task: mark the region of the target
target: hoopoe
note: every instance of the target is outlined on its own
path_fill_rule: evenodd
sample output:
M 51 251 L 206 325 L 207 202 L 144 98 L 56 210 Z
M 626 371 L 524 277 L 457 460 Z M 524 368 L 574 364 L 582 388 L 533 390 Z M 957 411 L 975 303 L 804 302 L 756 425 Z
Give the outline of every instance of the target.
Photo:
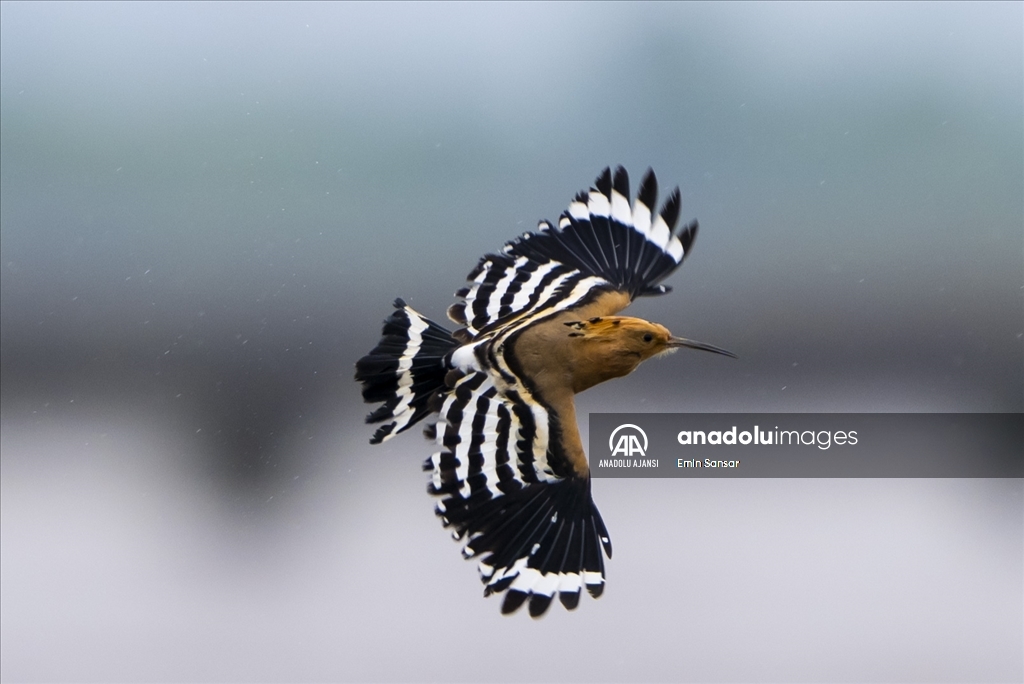
M 583 586 L 595 598 L 602 594 L 605 580 L 603 552 L 611 559 L 611 538 L 592 498 L 588 462 L 577 426 L 574 395 L 607 380 L 629 374 L 645 360 L 685 347 L 734 356 L 723 349 L 672 335 L 664 326 L 636 318 L 615 315 L 637 297 L 666 294 L 671 288 L 660 283 L 678 267 L 691 250 L 698 228 L 696 220 L 675 230 L 681 204 L 677 187 L 656 215 L 657 180 L 648 169 L 631 208 L 628 175 L 620 165 L 613 174 L 606 167 L 589 192 L 579 192 L 555 225 L 546 221 L 479 261 L 447 316 L 462 327 L 452 333 L 396 299 L 394 313 L 385 321 L 381 342 L 355 365 L 365 402 L 385 402 L 367 417 L 367 423 L 384 423 L 369 441 L 380 444 L 436 412 L 438 421 L 424 430 L 439 448 L 423 465 L 432 474 L 428 492 L 440 497 L 435 512 L 457 540 L 465 539 L 463 556 L 477 558 L 485 596 L 506 591 L 501 610 L 510 614 L 528 600 L 531 617 L 545 613 L 556 593 L 567 610 L 577 608 Z

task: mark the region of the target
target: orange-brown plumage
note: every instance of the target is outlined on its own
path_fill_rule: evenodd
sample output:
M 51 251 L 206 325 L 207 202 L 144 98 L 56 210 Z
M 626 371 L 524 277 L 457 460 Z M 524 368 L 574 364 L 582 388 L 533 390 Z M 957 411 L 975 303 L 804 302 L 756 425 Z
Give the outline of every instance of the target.
M 581 319 L 577 315 L 590 312 L 577 311 L 564 313 L 526 329 L 516 340 L 513 348 L 509 350 L 533 385 L 533 391 L 557 413 L 563 426 L 562 445 L 577 474 L 584 477 L 589 471 L 588 460 L 576 424 L 574 396 L 600 383 L 631 374 L 643 361 L 673 351 L 691 341 L 675 337 L 662 325 L 633 317 L 604 315 Z M 723 350 L 712 348 L 716 352 L 731 355 Z

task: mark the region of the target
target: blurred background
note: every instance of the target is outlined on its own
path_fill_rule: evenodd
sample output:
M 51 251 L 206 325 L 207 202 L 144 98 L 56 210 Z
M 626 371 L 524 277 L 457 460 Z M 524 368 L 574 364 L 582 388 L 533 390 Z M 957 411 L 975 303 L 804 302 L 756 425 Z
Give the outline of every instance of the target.
M 21 3 L 0 3 L 0 456 L 0 665 L 4 681 L 1020 681 L 1024 676 L 1024 504 L 1021 480 L 601 480 L 593 489 L 616 546 L 604 597 L 538 620 L 502 616 L 433 514 L 420 464 L 432 449 L 415 431 L 372 448 L 352 364 L 373 346 L 396 295 L 438 321 L 478 257 L 562 210 L 607 165 L 624 164 L 635 182 L 652 165 L 664 190 L 680 185 L 684 219 L 699 218 L 702 231 L 669 296 L 639 301 L 629 312 L 738 353 L 739 359 L 681 352 L 579 397 L 583 436 L 591 411 L 1021 412 L 1024 408 L 1024 11 L 1021 4 L 463 4 Z

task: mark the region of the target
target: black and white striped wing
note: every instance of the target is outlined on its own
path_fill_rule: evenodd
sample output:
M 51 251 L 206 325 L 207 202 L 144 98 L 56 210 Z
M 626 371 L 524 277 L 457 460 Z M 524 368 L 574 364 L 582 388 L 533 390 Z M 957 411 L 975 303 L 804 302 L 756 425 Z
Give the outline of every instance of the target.
M 601 516 L 591 499 L 589 479 L 572 476 L 570 466 L 549 438 L 559 430 L 555 416 L 517 387 L 498 388 L 491 373 L 479 370 L 460 379 L 442 406 L 437 427 L 438 450 L 423 466 L 432 472 L 430 492 L 443 497 L 436 510 L 446 526 L 453 526 L 456 539 L 467 539 L 462 553 L 467 557 L 481 557 L 479 568 L 486 595 L 507 590 L 501 611 L 511 613 L 529 599 L 529 613 L 537 617 L 547 609 L 556 593 L 567 608 L 576 608 L 584 584 L 593 597 L 601 594 L 604 582 L 604 566 L 601 548 L 611 557 L 610 541 Z
M 653 212 L 657 201 L 657 179 L 649 168 L 642 181 L 635 201 L 630 207 L 628 174 L 620 165 L 613 175 L 607 167 L 589 191 L 579 193 L 559 219 L 557 227 L 543 220 L 536 230 L 507 243 L 499 255 L 486 255 L 468 277 L 472 284 L 455 294 L 464 299 L 449 310 L 449 316 L 464 327 L 471 338 L 519 319 L 531 317 L 560 303 L 564 309 L 586 302 L 596 291 L 615 290 L 627 293 L 631 297 L 664 294 L 671 289 L 659 284 L 680 265 L 690 250 L 699 228 L 696 220 L 675 230 L 681 204 L 678 187 L 670 194 L 658 215 Z
M 612 284 L 600 276 L 585 273 L 574 267 L 546 257 L 535 258 L 503 254 L 485 256 L 474 270 L 467 277 L 472 283 L 455 294 L 465 299 L 449 308 L 448 315 L 454 321 L 464 326 L 470 339 L 518 321 L 524 321 L 545 313 L 569 308 L 586 303 L 598 293 L 614 289 Z

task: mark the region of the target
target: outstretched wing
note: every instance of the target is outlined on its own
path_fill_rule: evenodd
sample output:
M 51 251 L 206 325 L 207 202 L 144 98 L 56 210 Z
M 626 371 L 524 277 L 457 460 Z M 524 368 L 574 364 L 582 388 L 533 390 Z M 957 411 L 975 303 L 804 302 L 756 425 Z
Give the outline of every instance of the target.
M 610 558 L 611 544 L 600 514 L 591 500 L 589 478 L 576 478 L 555 437 L 561 428 L 556 414 L 532 398 L 524 387 L 499 385 L 498 377 L 487 371 L 475 371 L 459 379 L 441 407 L 436 438 L 440 449 L 423 464 L 432 474 L 430 492 L 443 497 L 435 510 L 446 526 L 453 526 L 455 539 L 467 539 L 462 553 L 467 557 L 480 556 L 479 568 L 486 595 L 507 590 L 501 611 L 511 613 L 529 599 L 529 613 L 535 617 L 545 612 L 557 592 L 566 608 L 576 608 L 583 585 L 594 596 L 600 596 L 605 579 L 601 546 Z
M 653 214 L 657 199 L 657 178 L 649 168 L 631 208 L 628 173 L 619 165 L 614 174 L 606 167 L 589 192 L 580 192 L 559 219 L 557 227 L 543 220 L 536 231 L 527 233 L 505 245 L 500 254 L 484 256 L 468 277 L 470 285 L 455 294 L 464 299 L 448 309 L 451 319 L 464 326 L 469 340 L 555 307 L 565 309 L 587 303 L 600 292 L 614 290 L 628 294 L 630 300 L 639 296 L 665 294 L 671 288 L 658 284 L 678 267 L 690 250 L 698 229 L 696 220 L 675 231 L 681 202 L 678 187 L 670 194 L 658 215 Z

